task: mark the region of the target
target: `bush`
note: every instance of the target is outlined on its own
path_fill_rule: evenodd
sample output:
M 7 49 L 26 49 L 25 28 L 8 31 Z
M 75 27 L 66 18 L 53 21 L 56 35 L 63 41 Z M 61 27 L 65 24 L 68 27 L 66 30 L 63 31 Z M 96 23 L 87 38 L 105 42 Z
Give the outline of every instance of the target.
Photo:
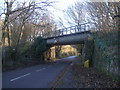
M 31 52 L 32 54 L 31 50 L 32 44 L 31 42 L 28 42 L 24 45 L 25 46 L 20 49 L 20 54 L 25 57 L 31 57 Z
M 39 58 L 43 57 L 43 53 L 46 49 L 47 48 L 46 45 L 46 41 L 40 37 L 37 37 L 37 39 L 36 37 L 32 46 L 32 49 L 30 49 L 34 52 L 32 53 L 34 57 Z

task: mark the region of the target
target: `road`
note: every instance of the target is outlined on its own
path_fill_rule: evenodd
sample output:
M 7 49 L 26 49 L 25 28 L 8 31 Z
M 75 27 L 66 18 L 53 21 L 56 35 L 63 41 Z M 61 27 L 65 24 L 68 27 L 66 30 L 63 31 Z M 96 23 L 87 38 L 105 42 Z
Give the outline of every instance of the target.
M 62 70 L 66 68 L 75 61 L 77 60 L 77 57 L 76 56 L 72 56 L 70 57 L 64 58 L 56 61 L 52 63 L 45 64 L 39 65 L 34 66 L 22 69 L 12 70 L 14 71 L 5 72 L 1 75 L 3 76 L 2 85 L 3 87 L 1 88 L 46 88 L 50 87 L 50 85 L 54 82 L 57 77 L 61 72 Z

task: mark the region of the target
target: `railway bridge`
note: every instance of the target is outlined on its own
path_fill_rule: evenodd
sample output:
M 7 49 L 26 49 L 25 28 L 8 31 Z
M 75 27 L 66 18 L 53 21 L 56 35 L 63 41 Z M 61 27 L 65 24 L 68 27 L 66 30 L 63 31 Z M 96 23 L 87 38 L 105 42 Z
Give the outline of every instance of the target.
M 51 46 L 56 45 L 67 45 L 76 44 L 80 44 L 85 43 L 83 42 L 87 40 L 87 39 L 92 37 L 91 33 L 92 34 L 91 30 L 92 31 L 95 30 L 95 26 L 94 25 L 96 24 L 90 23 L 86 23 L 78 25 L 77 25 L 61 29 L 52 31 L 50 32 L 48 32 L 40 36 L 43 37 L 46 41 L 48 46 L 49 45 L 53 45 Z

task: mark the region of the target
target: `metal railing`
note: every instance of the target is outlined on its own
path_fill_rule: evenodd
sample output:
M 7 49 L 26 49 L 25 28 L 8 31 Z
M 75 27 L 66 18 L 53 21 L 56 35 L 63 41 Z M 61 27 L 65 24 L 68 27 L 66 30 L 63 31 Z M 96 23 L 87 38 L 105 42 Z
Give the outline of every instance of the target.
M 94 23 L 85 23 L 83 24 L 77 25 L 65 28 L 57 30 L 56 30 L 49 32 L 46 33 L 42 35 L 43 38 L 56 37 L 66 35 L 80 32 L 84 32 L 89 31 L 93 28 L 95 28 Z

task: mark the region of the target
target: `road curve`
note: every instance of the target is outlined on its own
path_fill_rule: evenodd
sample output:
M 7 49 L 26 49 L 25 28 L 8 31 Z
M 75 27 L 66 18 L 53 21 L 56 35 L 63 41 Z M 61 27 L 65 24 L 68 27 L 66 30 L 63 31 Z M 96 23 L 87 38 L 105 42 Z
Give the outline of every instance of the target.
M 68 65 L 69 65 L 75 61 L 77 57 L 75 56 L 70 56 L 72 57 L 62 58 L 64 59 L 59 59 L 59 60 L 52 63 L 47 64 L 39 65 L 34 66 L 22 69 L 12 70 L 14 71 L 4 72 L 2 75 L 2 88 L 46 88 L 50 87 L 51 83 L 52 83 L 56 80 L 55 79 L 60 73 L 63 69 L 68 67 Z

